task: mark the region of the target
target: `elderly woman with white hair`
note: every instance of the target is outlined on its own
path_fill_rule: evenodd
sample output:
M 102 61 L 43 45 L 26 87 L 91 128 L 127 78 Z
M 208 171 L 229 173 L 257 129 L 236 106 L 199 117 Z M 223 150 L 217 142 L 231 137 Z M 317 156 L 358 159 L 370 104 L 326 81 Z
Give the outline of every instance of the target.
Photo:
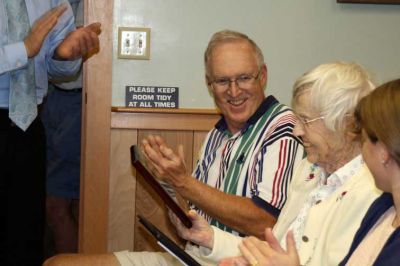
M 362 159 L 360 137 L 355 131 L 353 112 L 360 99 L 372 91 L 374 87 L 367 72 L 359 65 L 354 63 L 337 62 L 318 66 L 301 77 L 295 82 L 292 103 L 298 119 L 293 133 L 302 139 L 306 150 L 307 156 L 294 173 L 287 201 L 273 229 L 266 229 L 265 235 L 267 243 L 254 237 L 242 239 L 224 232 L 214 227 L 209 227 L 207 223 L 193 211 L 188 212 L 195 226 L 190 229 L 185 228 L 175 219 L 173 220 L 181 236 L 202 246 L 202 254 L 210 259 L 218 261 L 226 257 L 239 256 L 223 260 L 220 265 L 275 265 L 272 258 L 265 258 L 263 251 L 278 250 L 297 265 L 337 265 L 347 253 L 362 219 L 371 203 L 381 194 L 376 188 L 370 172 Z

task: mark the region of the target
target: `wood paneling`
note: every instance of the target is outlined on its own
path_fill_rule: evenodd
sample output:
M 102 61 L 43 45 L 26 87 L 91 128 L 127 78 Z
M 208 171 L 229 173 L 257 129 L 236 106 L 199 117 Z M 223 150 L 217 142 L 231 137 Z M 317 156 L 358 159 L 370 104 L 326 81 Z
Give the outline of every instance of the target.
M 152 113 L 173 114 L 191 114 L 200 115 L 198 114 L 205 115 L 219 115 L 220 113 L 218 109 L 193 109 L 183 108 L 175 109 L 171 108 L 167 109 L 151 108 L 135 108 L 127 107 L 113 106 L 111 110 L 116 113 Z
M 85 23 L 87 24 L 98 21 L 102 23 L 102 32 L 100 36 L 100 52 L 85 63 L 84 68 L 84 83 L 82 113 L 82 158 L 81 181 L 80 219 L 79 224 L 79 251 L 87 253 L 101 253 L 107 251 L 108 231 L 109 182 L 109 174 L 110 158 L 109 154 L 110 148 L 111 100 L 112 62 L 112 54 L 113 0 L 85 0 Z
M 116 251 L 120 250 L 120 247 L 125 247 L 125 249 L 133 250 L 134 244 L 135 203 L 136 185 L 135 170 L 131 167 L 130 158 L 130 152 L 129 147 L 132 145 L 137 144 L 137 130 L 118 129 L 112 131 L 111 136 L 112 141 L 111 144 L 110 179 L 109 220 L 108 251 Z
M 131 128 L 154 129 L 179 130 L 208 130 L 214 126 L 216 119 L 219 115 L 190 114 L 183 114 L 179 113 L 175 114 L 163 113 L 117 113 L 113 112 L 112 115 L 112 128 Z
M 109 221 L 109 251 L 126 250 L 124 249 L 140 251 L 144 250 L 153 251 L 162 251 L 152 236 L 136 222 L 135 216 L 140 213 L 154 223 L 165 233 L 177 242 L 183 244 L 176 235 L 169 221 L 164 204 L 141 177 L 130 165 L 129 147 L 133 144 L 139 143 L 145 137 L 149 135 L 159 135 L 164 138 L 170 147 L 176 150 L 179 144 L 183 145 L 185 156 L 185 161 L 190 173 L 197 158 L 198 151 L 206 134 L 213 126 L 219 118 L 219 114 L 210 114 L 206 115 L 194 114 L 160 113 L 154 117 L 148 116 L 153 121 L 155 129 L 147 129 L 148 124 L 136 119 L 136 113 L 113 113 L 112 129 L 111 140 L 111 159 Z M 171 123 L 177 115 L 184 115 L 180 118 L 183 124 L 197 124 L 196 128 L 202 128 L 199 131 L 181 124 Z M 204 119 L 210 122 L 203 123 Z M 125 127 L 130 124 L 130 128 Z M 123 120 L 121 124 L 121 115 Z
M 145 182 L 141 176 L 137 178 L 136 201 L 136 214 L 141 214 L 149 220 L 153 222 L 167 235 L 178 242 L 179 242 L 179 238 L 176 236 L 175 232 L 168 219 L 166 209 L 163 202 L 158 196 Z M 176 151 L 179 144 L 183 145 L 185 155 L 190 155 L 185 157 L 187 168 L 191 173 L 192 167 L 192 163 L 191 159 L 193 152 L 192 148 L 193 138 L 193 132 L 188 131 L 139 130 L 139 144 L 141 140 L 149 135 L 158 135 L 162 137 L 170 147 Z M 138 223 L 135 227 L 135 250 L 161 250 L 156 243 L 154 238 L 149 236 L 149 235 Z

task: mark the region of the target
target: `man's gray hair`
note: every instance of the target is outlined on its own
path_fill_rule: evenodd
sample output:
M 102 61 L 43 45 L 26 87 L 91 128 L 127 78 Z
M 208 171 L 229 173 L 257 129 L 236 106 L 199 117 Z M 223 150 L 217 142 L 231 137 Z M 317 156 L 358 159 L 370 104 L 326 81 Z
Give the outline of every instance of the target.
M 228 43 L 238 42 L 242 41 L 246 41 L 253 47 L 257 60 L 258 69 L 264 65 L 264 58 L 263 54 L 261 50 L 255 42 L 246 35 L 242 33 L 236 31 L 228 30 L 223 30 L 218 32 L 214 33 L 209 42 L 206 50 L 204 54 L 204 61 L 206 73 L 208 76 L 209 72 L 209 62 L 213 52 L 214 48 L 221 44 Z

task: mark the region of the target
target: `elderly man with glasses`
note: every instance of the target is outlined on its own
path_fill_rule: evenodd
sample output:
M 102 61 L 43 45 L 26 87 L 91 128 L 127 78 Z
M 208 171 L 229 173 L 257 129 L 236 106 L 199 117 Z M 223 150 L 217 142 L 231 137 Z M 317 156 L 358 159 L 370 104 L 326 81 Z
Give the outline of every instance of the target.
M 150 163 L 157 170 L 159 178 L 168 183 L 189 203 L 190 207 L 206 218 L 210 224 L 236 235 L 256 235 L 262 238 L 265 228 L 273 226 L 286 200 L 288 187 L 294 168 L 303 156 L 303 148 L 299 139 L 293 135 L 295 116 L 288 107 L 280 103 L 272 96 L 266 97 L 264 91 L 267 81 L 267 70 L 261 50 L 252 40 L 242 33 L 225 30 L 214 34 L 205 52 L 206 83 L 222 115 L 221 119 L 208 134 L 200 151 L 200 157 L 194 172 L 190 174 L 184 163 L 182 148 L 176 152 L 169 148 L 161 137 L 151 135 L 142 141 L 142 148 Z M 179 265 L 179 262 L 167 253 L 124 252 L 114 253 L 120 265 Z M 69 260 L 72 264 L 85 263 L 92 265 L 99 263 L 118 264 L 113 256 L 87 256 L 58 257 L 53 261 Z M 186 250 L 197 258 L 198 246 L 187 245 Z M 207 265 L 208 261 L 200 261 L 200 265 Z

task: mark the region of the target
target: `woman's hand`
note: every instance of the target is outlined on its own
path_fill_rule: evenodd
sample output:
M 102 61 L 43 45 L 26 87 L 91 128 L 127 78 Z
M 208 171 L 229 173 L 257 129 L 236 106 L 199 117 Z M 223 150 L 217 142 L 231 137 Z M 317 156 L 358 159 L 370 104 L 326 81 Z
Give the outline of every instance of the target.
M 300 263 L 293 235 L 293 234 L 290 230 L 286 237 L 287 251 L 284 250 L 280 245 L 278 241 L 272 233 L 271 229 L 267 228 L 265 232 L 265 237 L 266 241 L 262 241 L 255 237 L 251 237 L 245 238 L 239 247 L 243 256 L 243 257 L 228 258 L 221 261 L 220 265 L 227 266 L 229 265 L 234 266 L 251 265 L 256 266 L 298 266 Z
M 233 257 L 224 259 L 220 261 L 219 266 L 246 266 L 250 265 L 246 259 L 246 258 L 242 256 L 237 256 L 239 257 Z
M 169 216 L 171 221 L 174 225 L 177 230 L 179 236 L 186 240 L 190 241 L 201 246 L 211 249 L 213 248 L 213 243 L 214 233 L 212 227 L 208 223 L 202 216 L 198 215 L 196 211 L 192 210 L 188 211 L 188 216 L 192 222 L 192 226 L 190 229 L 184 226 L 181 222 L 172 211 L 169 211 Z

